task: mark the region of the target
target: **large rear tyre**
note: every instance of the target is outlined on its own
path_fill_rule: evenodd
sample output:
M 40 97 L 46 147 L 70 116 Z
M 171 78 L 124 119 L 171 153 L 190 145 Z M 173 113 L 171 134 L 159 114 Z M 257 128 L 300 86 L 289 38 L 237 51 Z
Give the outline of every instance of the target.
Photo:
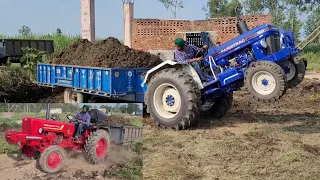
M 60 171 L 63 167 L 65 162 L 66 156 L 64 149 L 56 145 L 52 145 L 45 149 L 40 155 L 40 157 L 37 162 L 39 166 L 41 171 L 48 173 L 56 173 Z
M 232 106 L 233 100 L 233 94 L 232 92 L 230 93 L 226 93 L 219 97 L 215 98 L 215 99 L 211 106 L 206 108 L 201 109 L 201 117 L 204 118 L 209 118 L 220 119 L 224 117 L 230 110 Z
M 304 78 L 306 70 L 305 62 L 301 59 L 296 59 L 293 61 L 285 61 L 284 64 L 289 70 L 290 71 L 286 74 L 287 82 L 287 88 L 291 88 L 296 86 L 301 83 Z
M 272 62 L 263 61 L 261 62 L 257 62 L 253 63 L 251 67 L 249 67 L 246 71 L 245 81 L 245 85 L 246 89 L 250 92 L 253 97 L 259 101 L 268 102 L 272 102 L 277 100 L 285 93 L 286 89 L 286 77 L 284 72 L 282 68 L 277 64 Z
M 107 131 L 103 130 L 104 129 L 100 129 L 96 131 L 91 133 L 88 138 L 84 147 L 84 150 L 85 156 L 90 163 L 93 164 L 100 164 L 104 162 L 105 161 L 110 148 L 110 137 Z
M 145 98 L 145 102 L 147 106 L 147 112 L 149 112 L 151 116 L 157 123 L 161 128 L 169 128 L 177 130 L 182 130 L 187 128 L 195 122 L 198 114 L 198 110 L 200 99 L 200 91 L 198 90 L 198 86 L 191 76 L 185 73 L 182 69 L 174 68 L 169 68 L 160 71 L 152 77 L 148 86 L 147 92 Z

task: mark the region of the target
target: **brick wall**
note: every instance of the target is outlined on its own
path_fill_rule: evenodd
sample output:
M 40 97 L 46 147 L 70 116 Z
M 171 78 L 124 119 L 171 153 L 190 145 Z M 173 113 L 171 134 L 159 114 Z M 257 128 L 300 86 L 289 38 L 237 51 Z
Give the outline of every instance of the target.
M 171 20 L 149 19 L 134 19 L 133 23 L 132 34 L 132 48 L 145 51 L 150 50 L 165 50 L 174 49 L 173 40 L 179 37 L 184 38 L 184 34 L 180 34 L 176 32 L 191 31 L 211 31 L 212 38 L 217 44 L 221 43 L 222 44 L 226 42 L 239 35 L 238 31 L 236 27 L 236 17 L 224 17 L 222 18 L 214 18 L 206 20 L 198 20 L 194 21 L 186 20 Z M 271 24 L 271 13 L 266 15 L 256 15 L 242 16 L 241 19 L 244 19 L 247 23 L 249 29 L 265 23 Z

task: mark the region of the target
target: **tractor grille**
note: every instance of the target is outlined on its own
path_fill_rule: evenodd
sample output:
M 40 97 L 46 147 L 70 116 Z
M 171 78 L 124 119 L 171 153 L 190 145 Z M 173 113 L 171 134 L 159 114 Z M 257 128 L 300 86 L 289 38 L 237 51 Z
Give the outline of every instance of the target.
M 267 53 L 268 55 L 273 54 L 279 51 L 280 51 L 281 47 L 280 46 L 280 38 L 279 33 L 275 33 L 271 35 L 266 38 L 267 49 Z

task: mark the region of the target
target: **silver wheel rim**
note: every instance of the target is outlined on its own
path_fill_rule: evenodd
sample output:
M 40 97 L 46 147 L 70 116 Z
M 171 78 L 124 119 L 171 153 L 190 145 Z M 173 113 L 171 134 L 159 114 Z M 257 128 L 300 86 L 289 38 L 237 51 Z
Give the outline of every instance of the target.
M 296 69 L 293 63 L 289 61 L 285 61 L 284 64 L 289 70 L 289 71 L 290 72 L 286 73 L 286 77 L 287 81 L 289 81 L 294 78 L 294 77 L 296 73 Z
M 259 71 L 254 74 L 252 78 L 252 86 L 254 90 L 258 93 L 262 95 L 268 95 L 272 93 L 276 88 L 276 81 L 275 79 L 269 72 L 265 71 Z
M 164 83 L 157 87 L 154 93 L 153 98 L 154 99 L 153 104 L 155 108 L 155 109 L 159 115 L 166 119 L 169 119 L 175 117 L 180 110 L 181 106 L 181 97 L 179 92 L 176 87 L 175 88 L 172 84 L 166 83 Z

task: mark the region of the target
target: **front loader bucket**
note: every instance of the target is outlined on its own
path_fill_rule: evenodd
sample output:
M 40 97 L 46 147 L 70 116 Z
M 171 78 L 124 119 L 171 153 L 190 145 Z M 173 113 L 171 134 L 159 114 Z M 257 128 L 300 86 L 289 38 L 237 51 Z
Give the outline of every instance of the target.
M 129 126 L 111 126 L 110 129 L 111 133 L 110 131 L 111 141 L 114 143 L 118 144 L 122 144 L 137 140 L 141 138 L 142 136 L 142 128 Z

